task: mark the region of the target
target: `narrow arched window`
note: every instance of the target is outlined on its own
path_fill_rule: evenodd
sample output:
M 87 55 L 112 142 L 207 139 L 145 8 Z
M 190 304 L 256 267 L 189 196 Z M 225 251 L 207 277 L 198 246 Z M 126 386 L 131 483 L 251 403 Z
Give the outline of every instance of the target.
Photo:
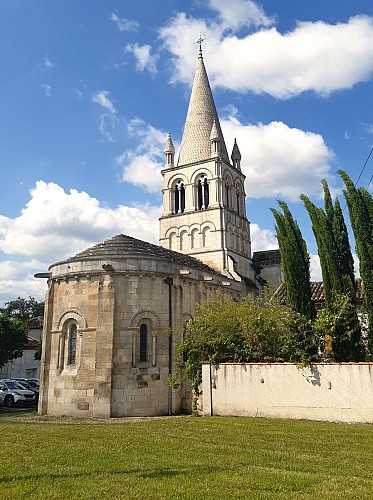
M 225 192 L 226 202 L 227 208 L 230 208 L 230 187 L 228 179 L 226 179 L 225 182 Z
M 174 190 L 174 205 L 175 213 L 183 213 L 185 209 L 185 187 L 182 181 L 178 181 L 175 185 Z
M 77 336 L 77 327 L 76 323 L 72 323 L 69 327 L 68 336 L 68 361 L 67 361 L 69 365 L 74 365 L 76 362 L 76 358 Z
M 148 332 L 147 325 L 145 324 L 141 324 L 140 327 L 140 361 L 142 362 L 146 362 L 147 360 L 147 348 Z
M 236 202 L 237 208 L 237 212 L 240 216 L 240 193 L 238 187 L 236 190 Z
M 203 176 L 198 180 L 197 191 L 197 209 L 202 210 L 208 207 L 209 203 L 209 186 L 207 178 Z

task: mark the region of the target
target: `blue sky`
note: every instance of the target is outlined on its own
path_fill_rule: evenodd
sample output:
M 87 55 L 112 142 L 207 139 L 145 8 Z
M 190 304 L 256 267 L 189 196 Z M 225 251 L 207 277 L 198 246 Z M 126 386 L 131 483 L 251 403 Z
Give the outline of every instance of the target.
M 320 204 L 321 178 L 327 178 L 334 195 L 341 195 L 341 183 L 335 171 L 345 169 L 355 182 L 373 145 L 373 5 L 369 0 L 300 2 L 294 0 L 255 2 L 247 0 L 198 0 L 189 2 L 174 0 L 2 0 L 0 4 L 0 96 L 0 165 L 2 177 L 0 203 L 0 303 L 28 294 L 43 299 L 46 282 L 32 278 L 35 272 L 45 271 L 49 265 L 116 234 L 122 233 L 157 243 L 163 151 L 167 132 L 171 132 L 176 147 L 180 143 L 197 57 L 197 39 L 202 32 L 204 58 L 229 152 L 236 136 L 242 155 L 242 167 L 246 175 L 247 213 L 252 225 L 253 249 L 275 248 L 274 223 L 269 207 L 276 207 L 276 198 L 287 201 L 302 230 L 311 254 L 317 254 L 308 217 L 298 197 L 303 192 Z M 373 171 L 371 158 L 358 184 L 366 187 Z M 312 258 L 313 278 L 320 277 L 316 259 Z

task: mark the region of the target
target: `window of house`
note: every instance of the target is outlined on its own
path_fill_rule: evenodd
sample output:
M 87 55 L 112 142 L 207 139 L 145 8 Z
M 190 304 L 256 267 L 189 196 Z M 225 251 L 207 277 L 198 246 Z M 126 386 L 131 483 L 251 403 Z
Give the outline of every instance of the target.
M 77 336 L 77 327 L 76 323 L 72 323 L 69 327 L 68 334 L 68 364 L 73 366 L 76 362 L 76 358 Z
M 141 324 L 140 327 L 140 362 L 146 362 L 147 360 L 147 349 L 148 333 L 148 329 L 146 324 Z

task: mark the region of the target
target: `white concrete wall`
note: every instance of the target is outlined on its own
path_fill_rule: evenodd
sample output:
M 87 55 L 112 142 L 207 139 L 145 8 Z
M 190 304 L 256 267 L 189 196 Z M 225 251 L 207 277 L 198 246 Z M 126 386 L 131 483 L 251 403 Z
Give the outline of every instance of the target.
M 373 423 L 373 363 L 350 363 L 314 364 L 306 368 L 300 369 L 295 364 L 266 364 L 239 364 L 203 365 L 202 401 L 204 415 L 267 417 L 275 418 L 322 420 L 327 421 Z
M 13 360 L 8 362 L 4 367 L 0 368 L 0 378 L 19 378 L 40 378 L 40 361 L 34 359 L 35 349 L 24 349 L 22 357 Z

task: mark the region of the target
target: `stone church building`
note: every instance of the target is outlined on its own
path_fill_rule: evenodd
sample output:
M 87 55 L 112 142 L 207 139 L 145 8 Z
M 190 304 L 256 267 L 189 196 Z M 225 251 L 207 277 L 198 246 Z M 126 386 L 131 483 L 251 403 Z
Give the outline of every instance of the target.
M 163 181 L 163 212 L 160 218 L 160 246 L 155 245 L 121 234 L 96 245 L 66 260 L 51 265 L 48 272 L 35 276 L 48 278 L 44 324 L 39 414 L 102 417 L 148 416 L 174 414 L 189 408 L 191 401 L 187 385 L 174 389 L 169 388 L 168 377 L 173 371 L 177 344 L 181 339 L 184 324 L 195 315 L 196 303 L 213 299 L 217 291 L 238 301 L 249 293 L 259 293 L 264 280 L 256 274 L 252 265 L 249 221 L 246 215 L 244 183 L 245 177 L 241 170 L 241 156 L 237 143 L 233 143 L 230 157 L 222 132 L 200 48 L 196 71 L 178 159 L 175 162 L 175 151 L 170 133 L 167 138 L 165 150 L 165 167 L 162 171 Z

